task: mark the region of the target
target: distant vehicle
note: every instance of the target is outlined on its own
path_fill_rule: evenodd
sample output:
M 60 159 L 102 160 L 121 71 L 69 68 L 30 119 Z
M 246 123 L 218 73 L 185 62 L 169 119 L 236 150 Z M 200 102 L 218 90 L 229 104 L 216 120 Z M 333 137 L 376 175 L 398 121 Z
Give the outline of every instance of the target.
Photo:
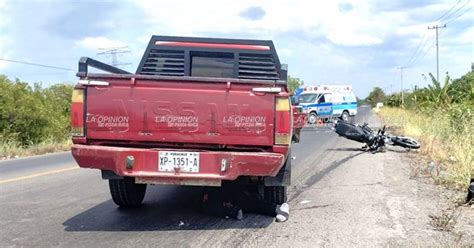
M 287 67 L 281 64 L 272 41 L 153 36 L 134 75 L 128 72 L 89 58 L 80 58 L 78 75 L 80 79 L 73 92 L 71 113 L 73 136 L 72 154 L 80 167 L 102 170 L 102 178 L 108 180 L 113 202 L 122 207 L 138 207 L 143 200 L 147 184 L 164 184 L 206 186 L 221 186 L 223 181 L 236 181 L 257 187 L 262 200 L 272 204 L 281 204 L 287 201 L 287 190 L 291 177 L 291 142 L 299 140 L 298 124 L 294 123 L 293 109 L 290 103 L 287 82 Z M 96 73 L 87 71 L 89 66 L 109 73 Z
M 298 107 L 301 108 L 302 112 L 308 114 L 308 123 L 315 124 L 320 119 L 338 117 L 345 121 L 357 114 L 357 102 L 356 97 L 352 90 L 352 86 L 348 85 L 321 85 L 317 86 L 308 86 L 298 90 Z

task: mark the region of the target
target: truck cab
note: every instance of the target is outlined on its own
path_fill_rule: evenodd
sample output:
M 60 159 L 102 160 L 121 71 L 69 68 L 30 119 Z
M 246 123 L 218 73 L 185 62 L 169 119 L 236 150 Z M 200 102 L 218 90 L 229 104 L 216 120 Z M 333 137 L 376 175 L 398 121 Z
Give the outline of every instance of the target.
M 166 184 L 220 187 L 224 181 L 235 181 L 260 187 L 265 201 L 277 204 L 286 202 L 287 190 L 291 177 L 291 146 L 296 128 L 293 124 L 293 109 L 290 103 L 287 84 L 287 67 L 281 64 L 272 41 L 156 36 L 152 36 L 136 72 L 131 73 L 90 58 L 81 58 L 79 62 L 78 82 L 73 91 L 71 113 L 73 142 L 72 154 L 80 167 L 101 170 L 103 179 L 108 180 L 112 198 L 117 205 L 124 207 L 132 207 L 141 205 L 148 184 Z M 90 66 L 105 73 L 89 72 Z

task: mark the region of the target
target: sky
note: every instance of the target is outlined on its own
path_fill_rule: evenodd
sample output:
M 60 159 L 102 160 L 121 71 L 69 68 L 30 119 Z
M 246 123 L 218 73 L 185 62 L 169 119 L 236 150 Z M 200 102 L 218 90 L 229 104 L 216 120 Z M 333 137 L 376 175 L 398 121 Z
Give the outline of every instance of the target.
M 422 0 L 384 1 L 380 0 L 352 1 L 341 0 L 327 1 L 306 1 L 291 0 L 252 1 L 248 0 L 230 1 L 135 0 L 100 1 L 50 0 L 0 0 L 0 59 L 13 60 L 54 66 L 69 70 L 55 69 L 15 63 L 0 60 L 0 73 L 27 82 L 41 82 L 44 87 L 57 83 L 76 81 L 77 62 L 82 55 L 110 63 L 112 57 L 98 54 L 107 48 L 127 46 L 130 52 L 118 55 L 119 63 L 129 63 L 120 67 L 134 73 L 151 35 L 164 35 L 273 40 L 282 63 L 288 64 L 289 75 L 302 79 L 305 85 L 332 84 L 351 84 L 359 98 L 366 97 L 373 87 L 380 87 L 389 94 L 401 90 L 400 66 L 406 66 L 403 72 L 403 89 L 409 90 L 416 86 L 423 87 L 429 83 L 425 76 L 430 72 L 436 75 L 436 61 L 435 30 L 429 30 L 428 26 L 447 24 L 445 28 L 439 29 L 440 79 L 448 72 L 452 78 L 457 78 L 469 71 L 474 60 L 474 3 L 467 0 L 435 1 Z

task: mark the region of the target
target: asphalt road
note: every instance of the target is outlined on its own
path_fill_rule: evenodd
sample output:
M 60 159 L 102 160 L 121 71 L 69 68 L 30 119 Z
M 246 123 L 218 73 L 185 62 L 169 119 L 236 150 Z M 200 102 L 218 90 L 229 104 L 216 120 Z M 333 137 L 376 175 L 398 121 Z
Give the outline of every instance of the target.
M 46 173 L 58 170 L 65 170 L 70 169 L 74 164 L 75 166 L 74 160 L 70 152 L 60 152 L 62 153 L 49 154 L 31 157 L 22 158 L 3 161 L 0 161 L 0 182 L 5 181 L 14 180 L 27 176 L 39 174 Z
M 195 209 L 194 204 L 202 189 L 198 187 L 160 186 L 149 186 L 143 207 L 139 209 L 125 210 L 117 208 L 110 198 L 107 181 L 102 180 L 98 170 L 79 169 L 69 154 L 65 153 L 0 162 L 0 246 L 48 247 L 52 246 L 71 247 L 123 247 L 216 246 L 270 246 L 317 245 L 392 244 L 394 236 L 391 230 L 399 231 L 397 224 L 377 215 L 379 209 L 371 209 L 375 203 L 368 203 L 366 197 L 371 197 L 368 191 L 353 191 L 359 187 L 376 187 L 381 186 L 380 171 L 367 166 L 366 175 L 358 171 L 357 163 L 368 163 L 373 158 L 357 149 L 361 145 L 340 138 L 327 128 L 303 131 L 301 143 L 295 145 L 293 151 L 296 158 L 293 162 L 292 186 L 290 192 L 291 216 L 287 223 L 277 223 L 270 217 L 246 213 L 243 221 L 206 216 Z M 359 119 L 366 119 L 372 115 L 368 108 L 359 108 Z M 377 220 L 391 232 L 387 237 L 380 234 Z M 381 215 L 398 215 L 389 209 L 381 210 Z M 352 165 L 354 169 L 344 171 L 351 161 L 359 157 L 358 161 Z M 346 201 L 359 203 L 348 207 Z M 335 178 L 334 173 L 343 173 Z M 344 188 L 333 188 L 343 184 Z M 372 244 L 374 237 L 379 239 Z

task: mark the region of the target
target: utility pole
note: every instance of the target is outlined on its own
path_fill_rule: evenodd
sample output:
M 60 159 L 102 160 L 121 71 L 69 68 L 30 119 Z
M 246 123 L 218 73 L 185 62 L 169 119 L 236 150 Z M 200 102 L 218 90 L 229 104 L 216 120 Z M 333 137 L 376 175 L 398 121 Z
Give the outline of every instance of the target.
M 117 55 L 131 52 L 128 48 L 128 46 L 123 46 L 125 47 L 115 47 L 103 48 L 99 48 L 99 50 L 104 50 L 103 52 L 97 53 L 97 55 L 101 55 L 110 56 L 111 58 L 111 65 L 116 67 L 119 66 L 124 65 L 128 65 L 132 63 L 119 63 L 118 60 Z
M 403 69 L 408 68 L 405 66 L 401 66 L 397 68 L 400 69 L 401 83 L 401 95 L 402 107 L 404 104 L 404 97 L 403 82 Z
M 439 50 L 438 33 L 438 29 L 442 28 L 446 28 L 446 24 L 445 24 L 442 26 L 435 25 L 431 27 L 428 26 L 428 30 L 436 29 L 436 53 L 437 71 L 437 80 L 439 83 Z

